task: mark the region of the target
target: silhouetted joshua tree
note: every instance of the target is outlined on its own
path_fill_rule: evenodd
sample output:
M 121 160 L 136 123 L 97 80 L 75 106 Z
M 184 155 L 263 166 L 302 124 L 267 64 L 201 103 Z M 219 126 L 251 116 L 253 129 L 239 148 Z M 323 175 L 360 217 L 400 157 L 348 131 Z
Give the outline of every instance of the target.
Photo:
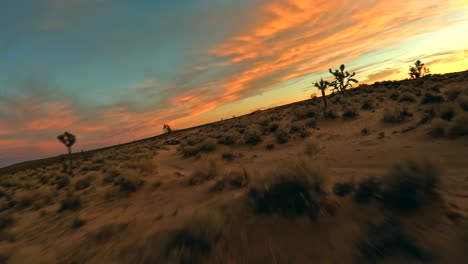
M 60 135 L 57 137 L 59 141 L 60 141 L 66 146 L 68 150 L 69 166 L 69 172 L 71 176 L 73 174 L 72 159 L 71 155 L 72 153 L 71 148 L 74 143 L 75 143 L 76 139 L 76 137 L 72 134 L 68 132 L 64 132 L 66 133 Z
M 327 81 L 325 81 L 321 78 L 320 82 L 318 82 L 314 83 L 314 86 L 320 90 L 322 95 L 322 98 L 324 102 L 324 109 L 327 109 L 327 102 L 325 94 L 325 90 L 329 87 L 330 83 Z
M 430 74 L 430 72 L 429 68 L 426 68 L 424 63 L 423 63 L 419 60 L 417 60 L 414 64 L 409 67 L 409 74 L 411 79 L 417 79 L 429 74 Z
M 167 124 L 165 124 L 164 123 L 163 128 L 164 133 L 168 134 L 172 132 L 172 131 L 171 127 Z
M 358 83 L 358 80 L 354 79 L 353 77 L 355 76 L 355 72 L 351 73 L 351 74 L 347 71 L 345 71 L 345 66 L 346 65 L 342 64 L 339 69 L 332 71 L 332 69 L 329 69 L 329 71 L 335 78 L 336 79 L 329 84 L 335 88 L 333 89 L 338 90 L 343 93 L 348 87 L 352 87 L 352 83 Z

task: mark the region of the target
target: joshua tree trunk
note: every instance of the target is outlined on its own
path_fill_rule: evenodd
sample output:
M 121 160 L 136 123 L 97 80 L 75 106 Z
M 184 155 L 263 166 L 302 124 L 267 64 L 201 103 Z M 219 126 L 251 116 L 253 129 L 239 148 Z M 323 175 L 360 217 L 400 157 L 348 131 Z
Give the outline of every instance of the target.
M 73 173 L 72 161 L 71 152 L 72 154 L 71 149 L 71 147 L 68 147 L 68 151 L 69 165 L 69 172 L 71 176 Z
M 324 102 L 325 110 L 327 109 L 327 102 L 324 90 L 321 90 L 322 96 Z

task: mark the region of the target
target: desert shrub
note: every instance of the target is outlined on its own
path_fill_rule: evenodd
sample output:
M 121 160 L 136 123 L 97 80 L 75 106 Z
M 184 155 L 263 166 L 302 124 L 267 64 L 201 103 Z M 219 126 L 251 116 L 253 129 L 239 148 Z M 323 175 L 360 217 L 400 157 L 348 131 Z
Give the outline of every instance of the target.
M 468 135 L 468 113 L 464 113 L 460 114 L 451 121 L 449 126 L 447 130 L 447 134 L 451 137 L 459 137 Z
M 217 141 L 215 139 L 211 138 L 205 138 L 201 143 L 201 151 L 205 152 L 209 152 L 214 150 L 216 149 Z
M 301 120 L 307 118 L 311 118 L 316 116 L 317 109 L 315 107 L 311 106 L 298 106 L 300 107 L 296 107 L 293 111 L 293 114 L 295 118 L 296 122 L 298 120 Z
M 211 250 L 223 237 L 223 218 L 218 214 L 213 212 L 211 213 L 200 213 L 194 216 L 183 225 L 182 227 L 170 234 L 169 238 L 164 248 L 164 253 L 165 257 L 171 260 L 170 263 L 201 263 L 200 258 L 207 254 L 209 254 Z
M 361 108 L 361 109 L 366 110 L 370 110 L 374 109 L 376 105 L 374 100 L 371 98 L 366 98 L 362 101 Z
M 365 203 L 369 202 L 372 198 L 378 194 L 380 189 L 380 185 L 376 178 L 374 177 L 367 177 L 357 183 L 356 190 L 354 197 L 354 200 L 359 203 Z
M 120 176 L 114 181 L 114 184 L 118 186 L 120 191 L 125 193 L 136 192 L 143 184 L 143 180 L 141 180 L 139 176 L 135 171 L 129 170 L 124 170 Z
M 184 157 L 188 157 L 195 156 L 201 152 L 208 152 L 212 151 L 216 149 L 217 142 L 215 139 L 205 136 L 204 138 L 192 137 L 187 138 L 185 142 L 184 140 L 180 145 L 178 149 L 182 154 Z
M 32 206 L 36 200 L 35 194 L 30 191 L 26 191 L 28 192 L 24 192 L 16 196 L 17 206 L 22 209 Z
M 62 189 L 66 187 L 70 184 L 70 181 L 69 176 L 68 176 L 65 174 L 61 174 L 57 176 L 56 177 L 54 182 L 56 185 L 57 189 Z
M 349 119 L 357 117 L 359 112 L 358 113 L 358 109 L 353 106 L 346 106 L 343 108 L 342 117 L 342 118 L 347 119 Z
M 226 133 L 221 135 L 218 139 L 218 143 L 226 145 L 231 145 L 236 143 L 240 136 L 239 132 L 238 132 L 235 130 L 230 130 L 230 131 Z
M 453 88 L 449 88 L 445 93 L 445 94 L 449 100 L 453 101 L 457 99 L 457 97 L 463 93 L 463 89 L 460 87 L 451 87 Z
M 58 212 L 69 211 L 75 211 L 80 209 L 82 205 L 82 203 L 79 197 L 77 196 L 67 196 L 61 201 L 60 206 L 58 210 Z
M 224 152 L 223 154 L 222 152 L 221 158 L 224 160 L 230 161 L 234 160 L 234 156 L 235 157 L 233 153 L 231 152 Z
M 435 198 L 437 193 L 436 191 L 439 186 L 440 178 L 440 171 L 434 164 L 427 161 L 406 160 L 395 164 L 383 178 L 382 195 L 383 204 L 389 208 L 401 211 L 412 211 L 430 203 Z
M 448 125 L 448 122 L 442 119 L 438 118 L 431 120 L 431 122 L 430 127 L 428 133 L 430 136 L 437 137 L 443 137 L 446 133 Z
M 392 108 L 393 109 L 388 108 L 384 110 L 382 120 L 385 123 L 398 123 L 403 122 L 407 120 L 407 118 L 412 116 L 412 112 L 411 114 L 406 107 L 398 107 L 399 106 Z
M 13 217 L 10 215 L 12 214 L 2 213 L 0 215 L 0 232 L 6 228 L 12 226 L 14 223 L 15 222 Z
M 79 179 L 75 184 L 75 190 L 83 190 L 89 187 L 90 185 L 91 184 L 89 179 L 87 178 L 81 178 L 83 179 Z
M 85 225 L 86 223 L 86 221 L 78 217 L 77 217 L 73 219 L 71 225 L 72 228 L 77 229 Z
M 290 137 L 289 131 L 290 131 L 289 127 L 286 125 L 282 125 L 276 130 L 275 134 L 276 142 L 280 144 L 283 144 L 288 142 Z
M 335 183 L 332 189 L 334 194 L 338 196 L 343 197 L 350 193 L 354 190 L 354 186 L 353 184 L 348 182 L 344 182 L 344 183 Z
M 440 103 L 445 101 L 444 97 L 438 94 L 430 93 L 431 92 L 426 92 L 421 100 L 421 104 L 427 104 L 436 103 Z
M 400 96 L 400 92 L 396 91 L 392 91 L 389 97 L 393 100 L 398 100 L 398 99 Z
M 105 172 L 104 175 L 102 182 L 104 184 L 109 184 L 113 182 L 120 174 L 120 172 L 119 171 L 115 169 L 112 169 Z
M 416 101 L 416 97 L 412 93 L 408 92 L 405 92 L 400 95 L 398 100 L 401 102 L 414 102 Z
M 192 174 L 189 179 L 189 184 L 192 185 L 201 184 L 205 182 L 209 181 L 213 179 L 220 174 L 220 166 L 217 160 L 212 158 L 213 159 L 208 159 L 203 161 L 199 165 L 192 173 Z
M 304 123 L 305 122 L 299 121 L 295 121 L 297 122 L 293 122 L 290 126 L 290 133 L 293 133 L 298 134 L 303 138 L 304 138 L 310 135 L 310 134 L 307 129 Z
M 361 134 L 366 135 L 367 135 L 371 132 L 370 131 L 368 128 L 365 128 L 361 129 Z
M 308 119 L 304 119 L 303 122 L 304 125 L 309 128 L 315 128 L 317 126 L 317 122 L 316 118 L 306 118 Z
M 271 132 L 275 132 L 279 127 L 279 123 L 277 122 L 273 122 L 269 124 L 268 127 L 268 131 Z
M 239 169 L 234 169 L 230 171 L 227 175 L 217 181 L 216 182 L 211 189 L 211 191 L 220 191 L 227 188 L 240 188 L 244 187 L 248 184 L 249 180 L 248 174 L 247 173 L 245 169 L 237 168 Z
M 452 103 L 448 102 L 444 102 L 446 103 L 441 103 L 438 107 L 438 116 L 443 119 L 449 121 L 455 116 L 455 111 L 456 111 L 455 107 Z
M 324 192 L 324 183 L 325 179 L 322 172 L 313 164 L 308 160 L 303 158 L 299 158 L 283 163 L 289 165 L 284 165 L 273 171 L 269 175 L 252 186 L 249 191 L 248 195 L 255 211 L 259 213 L 274 214 L 276 213 L 284 216 L 309 215 L 312 219 L 317 219 L 320 209 L 320 199 Z
M 273 148 L 275 147 L 273 143 L 270 143 L 266 145 L 266 148 L 269 150 L 275 149 Z
M 457 99 L 458 104 L 464 111 L 468 111 L 468 95 L 460 95 Z
M 333 108 L 329 108 L 327 109 L 323 112 L 323 114 L 324 118 L 329 119 L 337 119 L 339 117 L 335 110 Z
M 244 132 L 244 143 L 252 145 L 255 145 L 262 141 L 263 128 L 260 126 L 256 124 L 254 124 L 249 126 L 248 126 Z

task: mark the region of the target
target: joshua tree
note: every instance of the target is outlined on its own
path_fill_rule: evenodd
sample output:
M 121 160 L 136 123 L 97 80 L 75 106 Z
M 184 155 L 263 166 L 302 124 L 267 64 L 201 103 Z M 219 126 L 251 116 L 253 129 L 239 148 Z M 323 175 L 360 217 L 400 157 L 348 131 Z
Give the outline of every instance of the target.
M 69 164 L 69 170 L 70 176 L 73 172 L 72 162 L 71 153 L 72 155 L 71 147 L 75 142 L 76 141 L 76 137 L 72 134 L 68 132 L 64 132 L 64 134 L 62 134 L 57 137 L 59 141 L 60 141 L 66 146 L 68 150 Z
M 332 69 L 329 69 L 329 72 L 335 77 L 334 81 L 330 83 L 334 88 L 334 89 L 338 90 L 343 93 L 348 87 L 352 87 L 352 83 L 358 83 L 358 80 L 354 79 L 353 77 L 355 76 L 355 72 L 352 72 L 351 74 L 347 71 L 345 71 L 345 66 L 346 65 L 342 64 L 339 69 L 332 71 Z
M 321 91 L 321 92 L 324 103 L 324 106 L 326 110 L 327 108 L 327 102 L 325 94 L 325 90 L 327 89 L 330 84 L 328 81 L 325 81 L 321 78 L 320 82 L 313 83 L 315 84 L 313 85 Z
M 423 65 L 426 65 L 419 60 L 417 60 L 414 64 L 409 67 L 409 74 L 411 79 L 417 79 L 422 77 L 428 74 L 430 74 L 430 70 Z
M 171 127 L 167 124 L 165 124 L 164 123 L 163 128 L 164 133 L 168 134 L 172 132 L 172 131 Z

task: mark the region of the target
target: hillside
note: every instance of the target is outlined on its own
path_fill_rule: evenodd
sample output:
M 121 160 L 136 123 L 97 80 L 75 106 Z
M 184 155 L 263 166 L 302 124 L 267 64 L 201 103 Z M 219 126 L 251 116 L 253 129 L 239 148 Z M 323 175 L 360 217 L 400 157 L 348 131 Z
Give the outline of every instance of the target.
M 320 97 L 172 133 L 117 146 L 73 155 L 74 173 L 71 177 L 63 172 L 60 157 L 23 163 L 0 169 L 0 263 L 294 263 L 467 263 L 468 251 L 468 71 L 457 73 L 427 76 L 423 79 L 380 82 L 327 96 L 329 105 L 325 111 Z

